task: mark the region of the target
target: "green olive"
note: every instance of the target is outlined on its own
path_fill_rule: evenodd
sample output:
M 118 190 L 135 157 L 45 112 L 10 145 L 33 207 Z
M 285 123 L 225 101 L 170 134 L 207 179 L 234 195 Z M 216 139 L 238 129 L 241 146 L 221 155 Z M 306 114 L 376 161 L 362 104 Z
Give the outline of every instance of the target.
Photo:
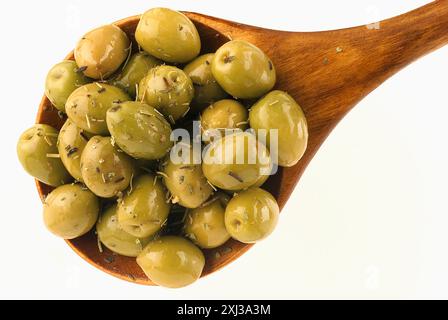
M 72 180 L 70 175 L 65 168 L 59 156 L 57 145 L 58 131 L 49 125 L 41 124 L 37 124 L 27 130 L 21 135 L 17 144 L 17 154 L 20 162 L 26 172 L 38 180 L 50 186 L 58 186 L 66 183 Z
M 94 134 L 103 135 L 108 135 L 108 131 L 106 121 L 106 113 L 108 109 L 122 102 L 131 100 L 130 98 L 125 92 L 118 88 L 107 84 L 99 83 L 91 83 L 83 86 L 75 90 L 68 99 L 66 105 L 66 112 L 69 118 L 80 128 Z
M 265 146 L 257 140 L 253 134 L 246 132 L 237 132 L 225 136 L 208 145 L 204 153 L 202 166 L 203 172 L 208 181 L 217 187 L 225 190 L 236 191 L 248 188 L 259 182 L 262 176 L 271 174 L 272 164 L 269 153 Z
M 89 82 L 88 78 L 85 77 L 82 72 L 81 73 L 75 61 L 65 60 L 53 66 L 47 75 L 45 86 L 45 94 L 52 104 L 59 110 L 65 112 L 65 105 L 68 98 L 73 91 L 79 87 Z
M 245 130 L 248 126 L 248 111 L 242 104 L 237 101 L 229 99 L 223 99 L 212 104 L 203 111 L 201 115 L 201 127 L 205 140 L 210 139 L 210 132 L 214 132 L 219 135 L 215 130 L 228 129 L 236 129 Z
M 229 200 L 229 196 L 223 193 L 219 193 L 212 199 L 200 207 L 195 209 L 188 209 L 186 215 L 184 229 L 186 236 L 192 240 L 197 245 L 202 248 L 209 248 L 207 249 L 218 247 L 225 243 L 230 237 L 230 236 L 226 229 L 224 219 L 225 209 Z
M 277 224 L 279 213 L 279 207 L 274 197 L 268 192 L 259 188 L 251 188 L 241 192 L 231 199 L 226 208 L 225 213 L 225 225 L 227 230 L 234 239 L 244 243 L 253 243 L 262 240 L 272 233 Z
M 130 42 L 126 34 L 118 27 L 114 25 L 106 25 L 91 31 L 84 35 L 78 43 L 74 52 L 76 63 L 83 71 L 86 76 L 95 79 L 105 79 L 116 71 L 126 59 L 129 54 L 131 49 Z
M 171 194 L 173 203 L 177 203 L 187 208 L 197 208 L 210 197 L 213 192 L 212 188 L 203 174 L 201 164 L 192 162 L 194 157 L 192 148 L 184 147 L 178 144 L 175 148 L 180 147 L 179 151 L 183 154 L 179 159 L 173 159 L 173 157 L 169 157 L 162 166 L 163 176 L 164 182 Z M 201 158 L 198 153 L 198 158 Z
M 118 221 L 123 230 L 139 238 L 152 236 L 162 228 L 165 224 L 171 207 L 167 199 L 167 192 L 162 183 L 161 180 L 152 175 L 147 174 L 141 176 L 134 180 L 132 186 L 125 195 L 118 205 L 117 210 Z
M 201 250 L 189 241 L 184 238 L 175 236 L 165 236 L 153 241 L 146 246 L 141 254 L 137 258 L 137 262 L 149 279 L 158 285 L 170 288 L 180 288 L 191 284 L 200 278 L 205 262 L 205 258 Z
M 193 109 L 196 111 L 200 111 L 214 102 L 225 98 L 227 94 L 219 85 L 213 76 L 211 69 L 211 64 L 214 54 L 205 54 L 200 56 L 188 64 L 183 70 L 192 80 L 194 87 L 194 97 L 191 104 Z
M 135 54 L 130 58 L 128 62 L 124 68 L 118 76 L 113 82 L 114 85 L 121 88 L 127 92 L 131 97 L 136 97 L 138 85 L 142 79 L 146 76 L 150 69 L 161 64 L 161 61 L 151 56 L 145 52 L 140 52 Z
M 217 50 L 212 62 L 212 71 L 213 75 L 222 88 L 228 93 L 234 97 L 247 99 L 260 97 L 272 89 L 276 81 L 276 72 L 272 62 L 266 54 L 257 47 L 245 41 L 238 40 L 234 40 L 226 43 Z
M 153 8 L 143 14 L 137 27 L 135 34 L 136 41 L 148 53 L 164 61 L 172 63 L 184 63 L 189 61 L 196 57 L 199 53 L 201 48 L 200 38 L 197 30 L 194 24 L 182 13 L 165 8 Z
M 73 239 L 81 236 L 91 230 L 97 220 L 99 211 L 99 200 L 93 193 L 79 184 L 67 184 L 56 188 L 45 198 L 43 213 L 44 222 L 49 231 L 59 237 L 66 239 Z
M 132 257 L 137 257 L 152 238 L 151 237 L 141 238 L 136 237 L 124 231 L 118 222 L 117 210 L 117 206 L 115 205 L 107 209 L 100 217 L 96 225 L 96 229 L 99 240 L 108 248 L 112 251 L 121 255 Z
M 117 196 L 119 192 L 125 190 L 130 184 L 134 175 L 133 159 L 114 146 L 110 137 L 95 136 L 89 140 L 82 153 L 81 158 L 81 171 L 84 182 L 91 191 L 100 197 L 107 198 Z
M 181 70 L 172 66 L 163 65 L 152 69 L 150 71 L 146 77 L 141 80 L 139 87 L 139 100 L 157 108 L 166 117 L 173 123 L 177 120 L 185 116 L 190 109 L 189 105 L 194 95 L 194 89 L 191 79 Z
M 81 155 L 89 139 L 90 135 L 85 132 L 81 129 L 76 126 L 70 119 L 67 119 L 60 131 L 57 144 L 58 148 L 59 154 L 64 165 L 70 174 L 77 180 L 83 182 L 80 165 L 81 159 Z
M 165 119 L 157 110 L 150 106 L 140 102 L 125 102 L 109 109 L 106 116 L 108 128 L 116 143 L 123 151 L 135 158 L 141 158 L 150 160 L 155 159 L 159 159 L 166 155 L 173 143 L 170 139 L 171 131 L 170 125 Z
M 296 164 L 301 158 L 306 151 L 308 138 L 308 130 L 306 118 L 301 108 L 292 97 L 283 91 L 276 90 L 269 93 L 253 105 L 249 115 L 251 127 L 256 130 L 260 129 L 269 130 L 273 129 L 278 130 L 278 164 L 281 166 L 290 167 Z M 270 136 L 268 133 L 266 142 L 270 147 Z

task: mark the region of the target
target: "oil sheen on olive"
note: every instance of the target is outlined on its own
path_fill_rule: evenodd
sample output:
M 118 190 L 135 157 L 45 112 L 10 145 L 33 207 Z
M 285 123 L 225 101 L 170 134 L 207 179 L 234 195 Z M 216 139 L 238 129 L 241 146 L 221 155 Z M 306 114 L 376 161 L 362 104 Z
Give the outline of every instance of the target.
M 47 75 L 45 85 L 45 94 L 52 104 L 60 111 L 65 112 L 65 105 L 68 98 L 73 91 L 83 85 L 88 83 L 89 79 L 83 75 L 75 61 L 65 60 L 53 66 Z
M 59 156 L 57 145 L 58 135 L 58 131 L 49 125 L 41 124 L 37 124 L 28 129 L 21 135 L 17 144 L 17 155 L 19 160 L 25 171 L 36 179 L 50 186 L 58 186 L 66 183 L 72 180 L 72 178 L 64 166 Z
M 201 127 L 205 139 L 207 140 L 212 139 L 212 137 L 220 136 L 222 129 L 236 129 L 245 130 L 248 126 L 248 110 L 240 102 L 229 99 L 223 99 L 212 104 L 203 111 L 201 115 Z
M 117 26 L 111 24 L 100 27 L 93 30 L 84 35 L 79 41 L 74 52 L 76 62 L 86 76 L 95 79 L 106 79 L 118 69 L 126 59 L 131 49 L 130 42 L 126 34 Z
M 108 109 L 122 102 L 131 100 L 129 96 L 122 90 L 114 86 L 102 83 L 91 83 L 76 89 L 69 97 L 66 104 L 66 112 L 69 118 L 80 128 L 94 134 L 103 135 L 107 135 L 109 134 L 106 122 L 106 113 Z
M 124 231 L 118 222 L 117 211 L 116 204 L 107 209 L 104 213 L 101 214 L 96 225 L 96 229 L 98 237 L 102 244 L 112 251 L 118 254 L 130 257 L 137 257 L 146 245 L 151 239 L 151 237 L 141 238 L 136 237 Z
M 116 196 L 130 185 L 134 175 L 134 163 L 132 158 L 122 151 L 113 145 L 110 137 L 93 136 L 89 141 L 85 147 L 81 157 L 81 171 L 84 182 L 90 190 L 97 195 L 104 198 L 110 198 Z
M 230 236 L 226 229 L 224 219 L 225 209 L 229 200 L 229 196 L 223 193 L 219 193 L 211 199 L 196 209 L 188 209 L 186 215 L 184 227 L 185 235 L 201 248 L 207 249 L 219 247 L 227 241 L 230 237 Z
M 197 208 L 203 203 L 212 195 L 213 191 L 202 171 L 201 163 L 194 163 L 193 149 L 190 147 L 183 148 L 183 145 L 177 144 L 175 148 L 180 147 L 180 152 L 178 152 L 183 154 L 177 159 L 173 159 L 173 157 L 168 157 L 162 165 L 163 177 L 164 182 L 171 194 L 173 203 L 177 203 L 187 208 Z M 196 155 L 200 158 L 200 154 Z M 175 153 L 174 150 L 171 154 Z
M 194 86 L 194 97 L 191 104 L 193 111 L 200 111 L 214 102 L 225 98 L 227 94 L 219 85 L 213 76 L 211 69 L 211 64 L 214 54 L 211 53 L 205 54 L 198 57 L 182 69 L 192 81 Z
M 66 184 L 68 185 L 59 186 L 48 195 L 45 200 L 43 210 L 43 214 L 44 222 L 49 231 L 59 237 L 66 239 L 73 239 L 83 235 L 93 228 L 97 220 L 99 211 L 99 199 L 91 192 L 79 184 Z
M 308 138 L 308 130 L 306 118 L 301 108 L 293 98 L 285 92 L 276 90 L 269 93 L 253 105 L 249 115 L 251 127 L 256 130 L 260 129 L 271 130 L 273 129 L 278 130 L 278 165 L 288 167 L 295 165 L 301 158 L 306 151 Z M 270 146 L 270 136 L 268 133 L 267 138 L 267 145 Z
M 171 63 L 185 63 L 192 60 L 199 54 L 201 47 L 200 37 L 194 24 L 182 13 L 165 8 L 153 8 L 143 14 L 137 27 L 135 34 L 136 41 L 148 53 L 164 61 Z
M 244 243 L 253 243 L 262 240 L 271 234 L 277 224 L 279 213 L 279 208 L 277 203 L 273 196 L 268 192 L 259 188 L 251 188 L 239 193 L 231 199 L 226 208 L 225 213 L 225 221 L 226 229 L 234 239 Z
M 144 102 L 156 108 L 172 123 L 186 115 L 190 108 L 190 103 L 194 95 L 194 89 L 191 79 L 181 70 L 172 66 L 163 65 L 151 69 L 147 76 L 140 81 L 139 90 L 139 101 Z
M 121 149 L 134 158 L 152 160 L 161 158 L 168 153 L 173 143 L 170 139 L 171 131 L 170 125 L 165 119 L 156 109 L 146 104 L 139 102 L 125 102 L 113 107 L 108 110 L 106 118 L 108 128 L 116 143 Z
M 178 288 L 187 286 L 199 279 L 205 264 L 205 258 L 201 250 L 188 240 L 182 237 L 172 236 L 165 236 L 155 240 L 151 241 L 144 249 L 137 258 L 138 264 L 151 281 L 160 286 L 171 288 Z
M 215 186 L 224 190 L 235 191 L 246 189 L 258 183 L 262 177 L 270 174 L 272 170 L 272 164 L 269 152 L 263 144 L 257 141 L 256 136 L 248 132 L 236 132 L 222 137 L 207 146 L 204 155 L 202 166 L 203 172 L 206 178 Z
M 169 201 L 167 201 L 167 191 L 163 185 L 161 179 L 149 174 L 145 174 L 135 179 L 132 184 L 123 197 L 119 202 L 117 209 L 117 214 L 119 223 L 123 230 L 139 238 L 152 236 L 160 230 L 165 225 L 171 207 Z
M 80 165 L 81 159 L 81 155 L 89 139 L 90 135 L 83 130 L 79 128 L 68 118 L 60 131 L 57 144 L 60 157 L 64 165 L 73 178 L 79 181 L 83 182 Z
M 212 62 L 212 71 L 213 75 L 222 88 L 233 97 L 247 99 L 260 97 L 272 89 L 276 81 L 276 72 L 273 63 L 262 50 L 246 41 L 238 40 L 234 40 L 226 43 L 217 50 Z
M 131 56 L 131 57 L 124 68 L 117 77 L 113 80 L 113 84 L 118 87 L 126 91 L 130 96 L 135 98 L 136 96 L 138 85 L 142 79 L 146 76 L 150 69 L 158 65 L 162 64 L 162 62 L 150 55 L 145 52 L 140 52 Z

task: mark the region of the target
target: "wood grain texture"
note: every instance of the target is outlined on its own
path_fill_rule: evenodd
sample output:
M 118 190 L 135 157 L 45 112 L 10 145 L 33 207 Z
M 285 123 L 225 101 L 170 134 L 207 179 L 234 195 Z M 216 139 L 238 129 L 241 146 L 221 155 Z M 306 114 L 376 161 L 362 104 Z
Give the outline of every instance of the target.
M 195 13 L 186 13 L 197 27 L 202 39 L 203 53 L 215 51 L 219 46 L 230 39 L 241 39 L 251 42 L 259 47 L 268 54 L 276 66 L 278 77 L 276 88 L 287 91 L 299 102 L 307 117 L 309 128 L 309 146 L 304 156 L 296 166 L 282 169 L 274 176 L 269 179 L 264 188 L 273 193 L 282 209 L 308 164 L 331 131 L 344 116 L 364 97 L 392 75 L 413 61 L 448 43 L 448 0 L 439 0 L 403 15 L 371 25 L 324 32 L 290 32 L 271 30 L 228 21 Z M 119 256 L 104 248 L 103 253 L 99 251 L 95 234 L 92 232 L 82 237 L 67 242 L 82 258 L 101 270 L 124 280 L 147 285 L 153 284 L 143 273 L 133 259 Z M 206 263 L 203 276 L 218 270 L 236 259 L 248 250 L 251 246 L 231 240 L 220 248 L 205 251 Z M 37 123 L 47 123 L 57 128 L 61 127 L 65 119 L 59 116 L 46 97 L 40 102 Z M 139 20 L 139 16 L 135 16 L 116 22 L 133 40 L 135 28 Z M 37 181 L 38 194 L 43 198 L 52 189 Z M 73 52 L 66 57 L 73 60 Z

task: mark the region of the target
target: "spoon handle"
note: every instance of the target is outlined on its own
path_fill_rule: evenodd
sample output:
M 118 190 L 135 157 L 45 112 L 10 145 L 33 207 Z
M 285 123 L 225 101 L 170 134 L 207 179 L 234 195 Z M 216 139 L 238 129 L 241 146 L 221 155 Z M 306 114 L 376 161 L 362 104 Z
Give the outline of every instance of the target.
M 438 0 L 399 16 L 367 25 L 344 29 L 320 32 L 294 33 L 284 33 L 282 39 L 285 50 L 272 49 L 271 55 L 279 61 L 290 61 L 290 73 L 295 76 L 280 78 L 280 87 L 288 87 L 289 92 L 295 92 L 300 103 L 305 109 L 316 141 L 323 141 L 338 122 L 363 98 L 391 76 L 415 60 L 443 46 L 448 44 L 448 0 Z
M 383 80 L 410 63 L 423 56 L 447 44 L 448 44 L 448 0 L 438 0 L 405 14 L 384 21 L 377 24 L 369 25 L 364 30 L 366 46 L 366 61 L 372 64 L 371 70 L 383 70 L 382 75 L 379 80 Z

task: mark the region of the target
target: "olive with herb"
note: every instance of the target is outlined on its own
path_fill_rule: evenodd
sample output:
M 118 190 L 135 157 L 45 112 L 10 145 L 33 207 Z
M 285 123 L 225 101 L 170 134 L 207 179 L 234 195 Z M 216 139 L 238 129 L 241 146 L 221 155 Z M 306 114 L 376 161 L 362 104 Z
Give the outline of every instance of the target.
M 223 193 L 218 193 L 218 194 L 198 208 L 187 210 L 184 227 L 184 233 L 189 238 L 198 246 L 205 249 L 215 248 L 220 246 L 229 240 L 230 236 L 226 229 L 224 219 L 225 209 L 229 200 L 229 196 Z
M 228 204 L 225 211 L 225 225 L 227 230 L 234 239 L 244 243 L 253 243 L 262 240 L 272 233 L 277 223 L 279 214 L 279 207 L 274 197 L 268 192 L 259 188 L 251 188 L 235 195 Z
M 131 56 L 131 57 L 121 72 L 113 82 L 114 85 L 121 88 L 127 92 L 131 97 L 136 97 L 138 85 L 142 79 L 146 76 L 150 69 L 154 67 L 162 64 L 162 62 L 150 55 L 145 52 L 140 52 Z
M 214 54 L 211 53 L 205 54 L 198 57 L 182 69 L 192 81 L 194 86 L 194 96 L 191 104 L 193 111 L 200 111 L 214 102 L 225 98 L 227 94 L 219 85 L 213 76 L 211 69 L 211 64 Z
M 226 43 L 217 50 L 212 62 L 212 71 L 213 75 L 222 88 L 233 97 L 245 99 L 256 98 L 260 97 L 272 89 L 276 81 L 276 72 L 273 63 L 265 53 L 259 48 L 248 42 L 240 40 L 233 40 Z
M 135 158 L 151 160 L 162 158 L 168 153 L 173 143 L 170 139 L 171 131 L 170 125 L 160 113 L 154 108 L 146 104 L 139 102 L 125 102 L 113 107 L 108 110 L 106 118 L 108 128 L 117 145 L 128 154 Z
M 203 270 L 205 263 L 205 257 L 201 250 L 188 240 L 182 237 L 174 236 L 165 236 L 155 240 L 151 241 L 137 257 L 137 263 L 152 282 L 160 286 L 171 288 L 178 288 L 187 286 L 199 279 Z
M 189 105 L 194 95 L 194 89 L 191 79 L 181 70 L 173 66 L 162 65 L 151 69 L 147 76 L 141 80 L 139 87 L 139 100 L 157 108 L 159 111 L 173 123 L 177 120 L 185 116 L 190 109 Z
M 270 235 L 278 223 L 279 207 L 272 194 L 260 188 L 279 165 L 287 167 L 295 165 L 305 153 L 308 140 L 308 128 L 304 113 L 293 97 L 280 90 L 273 90 L 277 77 L 273 62 L 260 48 L 244 40 L 230 40 L 213 53 L 201 53 L 201 41 L 196 25 L 183 13 L 164 8 L 154 8 L 141 15 L 135 30 L 121 23 L 102 26 L 87 33 L 79 40 L 74 51 L 74 60 L 65 60 L 53 66 L 46 76 L 45 95 L 54 107 L 47 110 L 46 120 L 56 117 L 55 108 L 64 124 L 60 131 L 48 125 L 38 124 L 23 133 L 17 144 L 18 158 L 25 170 L 39 181 L 56 188 L 44 197 L 43 220 L 50 232 L 64 239 L 74 239 L 89 233 L 81 242 L 90 241 L 94 230 L 97 236 L 93 245 L 102 252 L 102 244 L 114 253 L 105 259 L 108 264 L 118 255 L 135 258 L 138 265 L 154 284 L 171 288 L 179 288 L 194 283 L 204 272 L 206 258 L 227 259 L 233 248 L 225 247 L 228 242 L 256 243 Z M 115 269 L 123 260 L 119 259 L 111 265 Z M 219 40 L 220 34 L 204 34 L 215 38 Z
M 123 230 L 136 237 L 142 238 L 152 236 L 158 232 L 165 224 L 169 213 L 171 205 L 167 199 L 167 192 L 160 179 L 153 175 L 145 174 L 135 179 L 127 192 L 119 201 L 117 211 L 118 221 Z
M 57 146 L 58 135 L 58 131 L 49 125 L 41 124 L 37 124 L 28 129 L 21 135 L 17 144 L 17 153 L 19 160 L 25 171 L 36 179 L 48 185 L 55 187 L 66 183 L 73 180 L 61 161 Z
M 110 76 L 119 68 L 129 55 L 131 50 L 131 44 L 126 34 L 116 25 L 110 24 L 94 29 L 83 36 L 79 41 L 74 51 L 75 61 L 85 75 L 91 78 L 103 80 Z
M 92 83 L 83 86 L 75 90 L 68 99 L 66 105 L 66 112 L 70 120 L 74 122 L 78 127 L 93 134 L 104 135 L 108 135 L 108 130 L 106 122 L 106 113 L 108 109 L 122 102 L 129 101 L 130 97 L 122 90 L 114 86 L 102 83 Z
M 83 182 L 80 165 L 81 161 L 81 155 L 89 139 L 90 135 L 83 130 L 79 128 L 68 118 L 65 123 L 61 129 L 59 134 L 57 144 L 60 157 L 65 167 L 71 175 L 73 177 L 77 180 Z
M 214 191 L 203 174 L 201 164 L 193 161 L 195 159 L 193 147 L 184 145 L 177 144 L 171 155 L 177 151 L 182 155 L 177 158 L 169 157 L 162 165 L 163 179 L 172 196 L 172 202 L 177 203 L 187 208 L 197 208 L 211 196 Z M 195 158 L 200 159 L 200 153 L 198 153 Z
M 203 172 L 208 181 L 217 187 L 225 190 L 234 191 L 242 190 L 250 187 L 260 182 L 260 179 L 264 179 L 263 176 L 269 176 L 272 169 L 272 163 L 269 152 L 263 144 L 256 140 L 256 136 L 248 132 L 236 132 L 225 136 L 208 145 L 204 151 L 204 154 L 202 166 Z
M 139 45 L 148 53 L 164 61 L 171 63 L 185 63 L 193 59 L 199 54 L 201 47 L 200 37 L 196 28 L 189 18 L 180 12 L 165 8 L 153 8 L 143 14 L 136 29 L 135 38 Z
M 93 136 L 89 141 L 82 152 L 81 159 L 81 170 L 83 181 L 90 190 L 98 196 L 105 198 L 110 198 L 116 196 L 130 185 L 134 175 L 134 163 L 132 158 L 113 145 L 110 137 Z
M 117 210 L 117 206 L 113 205 L 107 209 L 104 213 L 101 214 L 96 225 L 96 229 L 99 240 L 110 250 L 118 254 L 130 257 L 137 257 L 138 255 L 152 238 L 151 237 L 141 238 L 132 235 L 123 230 L 123 229 L 118 222 Z
M 83 85 L 88 83 L 89 79 L 83 75 L 75 61 L 65 60 L 53 66 L 47 75 L 45 85 L 45 94 L 52 104 L 60 111 L 65 112 L 65 105 L 68 98 L 73 91 Z
M 99 211 L 99 199 L 90 191 L 79 184 L 67 184 L 56 188 L 45 198 L 43 213 L 44 222 L 49 231 L 59 237 L 66 239 L 73 239 L 81 236 L 88 232 L 95 224 L 97 220 Z
M 213 137 L 220 136 L 222 129 L 234 129 L 245 130 L 248 126 L 248 110 L 240 102 L 229 99 L 223 99 L 212 104 L 203 111 L 201 115 L 201 127 L 205 139 L 208 140 Z
M 250 124 L 253 129 L 257 130 L 261 129 L 268 130 L 277 130 L 278 142 L 278 164 L 281 166 L 290 167 L 296 164 L 301 158 L 306 151 L 308 139 L 308 130 L 306 118 L 301 108 L 293 98 L 284 91 L 276 90 L 269 93 L 253 105 L 249 114 Z M 267 145 L 270 146 L 270 133 L 266 138 Z

